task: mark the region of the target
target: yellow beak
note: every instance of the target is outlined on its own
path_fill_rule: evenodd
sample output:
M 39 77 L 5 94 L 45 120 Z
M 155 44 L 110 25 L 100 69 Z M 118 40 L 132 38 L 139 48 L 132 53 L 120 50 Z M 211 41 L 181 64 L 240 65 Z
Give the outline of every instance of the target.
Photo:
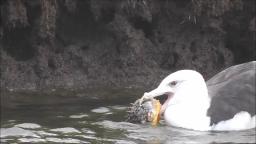
M 153 115 L 152 118 L 151 125 L 154 127 L 158 124 L 160 120 L 160 116 L 161 104 L 159 101 L 160 100 L 155 100 L 154 98 L 153 102 L 153 106 L 154 108 L 152 114 Z

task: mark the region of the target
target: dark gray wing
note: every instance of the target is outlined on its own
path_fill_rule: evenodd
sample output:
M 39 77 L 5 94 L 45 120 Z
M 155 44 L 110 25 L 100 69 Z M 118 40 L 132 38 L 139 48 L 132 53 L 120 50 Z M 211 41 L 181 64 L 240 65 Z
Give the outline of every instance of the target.
M 256 88 L 255 84 L 256 78 L 255 79 L 256 71 L 256 61 L 246 63 L 242 64 L 233 66 L 219 73 L 207 81 L 207 85 L 210 97 L 212 98 L 210 107 L 208 110 L 208 114 L 211 118 L 211 125 L 223 120 L 227 120 L 233 117 L 237 113 L 241 111 L 248 111 L 251 115 L 255 115 Z

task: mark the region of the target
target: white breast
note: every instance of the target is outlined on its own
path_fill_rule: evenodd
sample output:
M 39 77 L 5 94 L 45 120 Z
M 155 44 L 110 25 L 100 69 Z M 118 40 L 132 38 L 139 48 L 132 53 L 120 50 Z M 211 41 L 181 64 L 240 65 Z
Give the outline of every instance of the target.
M 165 121 L 169 124 L 175 126 L 180 127 L 197 130 L 208 130 L 210 129 L 209 124 L 210 126 L 210 119 L 207 115 L 207 111 L 210 105 L 210 99 L 208 96 L 207 89 L 205 84 L 204 81 L 188 81 L 180 84 L 175 91 L 175 93 L 173 97 L 170 101 L 166 110 L 164 114 Z

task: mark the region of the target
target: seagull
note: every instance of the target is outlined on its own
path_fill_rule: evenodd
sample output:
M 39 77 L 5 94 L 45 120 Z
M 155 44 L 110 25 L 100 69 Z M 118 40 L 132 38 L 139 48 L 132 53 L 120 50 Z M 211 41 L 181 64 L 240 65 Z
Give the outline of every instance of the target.
M 199 72 L 192 70 L 180 70 L 173 73 L 164 78 L 156 89 L 149 92 L 145 92 L 140 101 L 141 104 L 147 100 L 152 99 L 158 96 L 166 96 L 167 100 L 163 104 L 161 108 L 161 113 L 163 116 L 166 123 L 172 126 L 201 131 L 225 131 L 242 130 L 255 128 L 256 112 L 255 108 L 256 94 L 255 90 L 256 60 L 242 64 L 233 66 L 226 69 L 216 75 L 206 82 L 203 77 Z

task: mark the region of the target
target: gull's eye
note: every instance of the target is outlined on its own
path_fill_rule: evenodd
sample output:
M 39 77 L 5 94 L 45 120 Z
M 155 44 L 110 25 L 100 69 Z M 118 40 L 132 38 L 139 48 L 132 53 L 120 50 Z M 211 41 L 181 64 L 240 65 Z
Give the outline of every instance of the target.
M 177 83 L 177 81 L 172 81 L 170 84 L 170 86 L 175 86 Z

